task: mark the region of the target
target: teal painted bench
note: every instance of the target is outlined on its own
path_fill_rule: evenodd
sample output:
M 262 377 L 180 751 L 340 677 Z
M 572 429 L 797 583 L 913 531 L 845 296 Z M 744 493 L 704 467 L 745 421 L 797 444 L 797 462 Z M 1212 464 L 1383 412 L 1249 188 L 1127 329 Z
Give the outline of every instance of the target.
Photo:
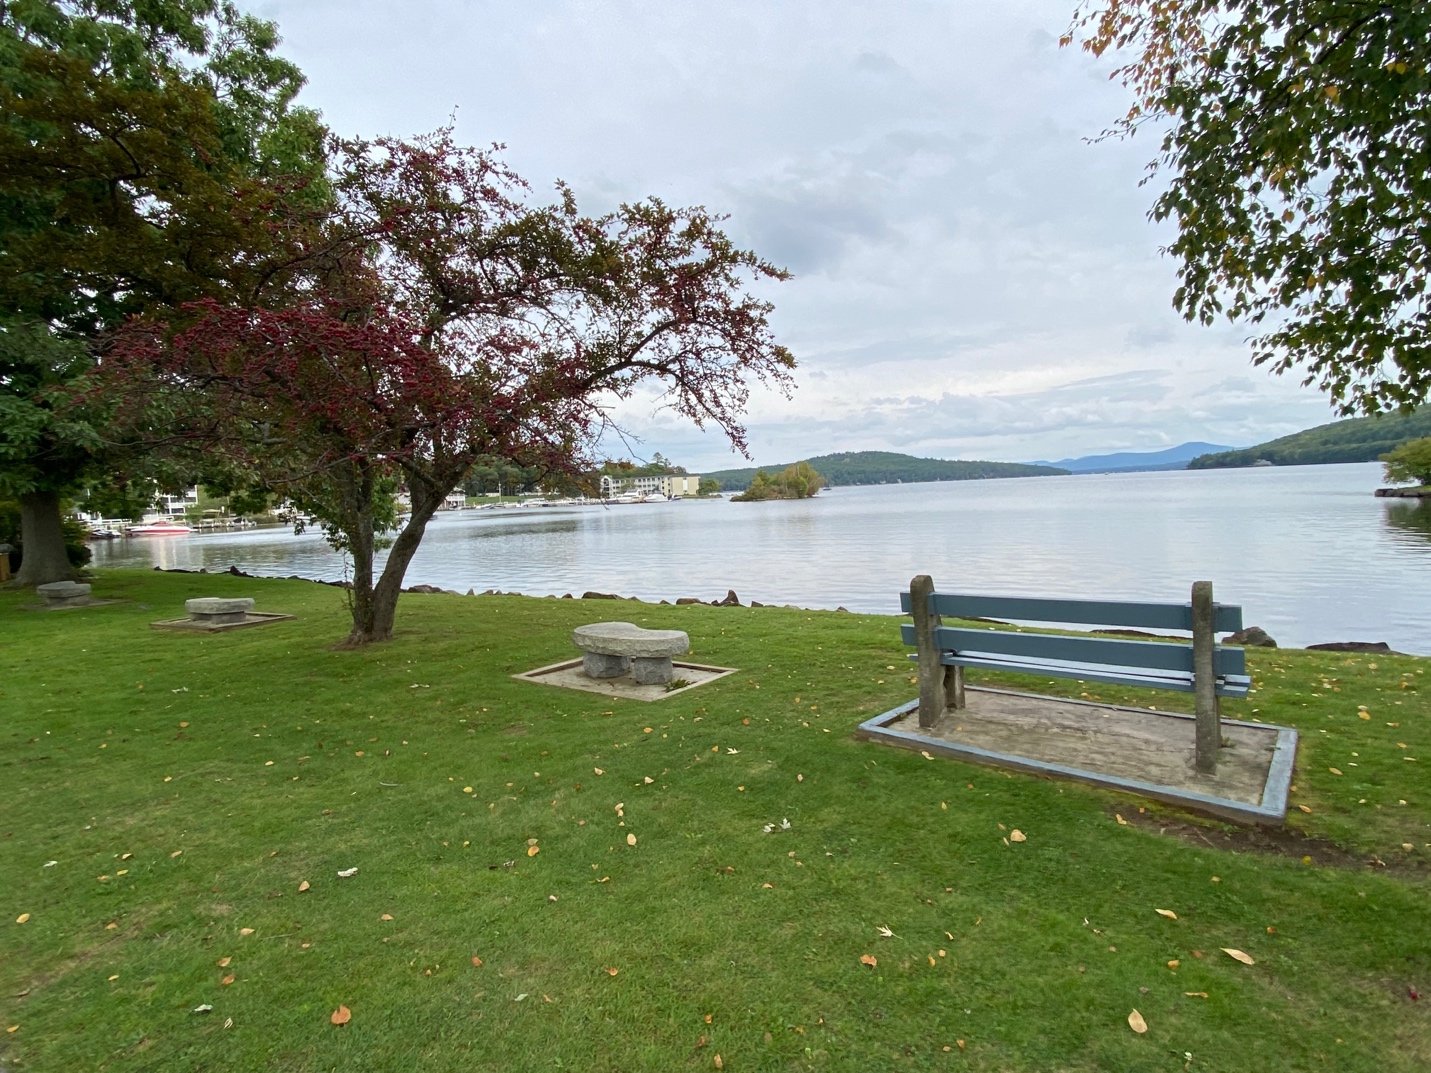
M 1214 772 L 1221 737 L 1219 697 L 1246 698 L 1250 685 L 1242 648 L 1217 645 L 1214 635 L 1242 629 L 1241 607 L 1214 604 L 1210 582 L 1195 582 L 1190 602 L 1183 604 L 1010 597 L 935 592 L 932 578 L 922 574 L 912 580 L 910 591 L 901 594 L 901 607 L 914 621 L 901 627 L 904 642 L 916 646 L 920 675 L 919 725 L 930 728 L 946 710 L 964 707 L 964 673 L 965 669 L 1004 671 L 1194 693 L 1197 721 L 1196 764 L 1198 771 Z M 1019 623 L 1189 632 L 1192 642 L 1135 640 L 1101 636 L 1071 636 L 1000 629 L 942 625 L 942 616 L 966 620 L 986 618 Z

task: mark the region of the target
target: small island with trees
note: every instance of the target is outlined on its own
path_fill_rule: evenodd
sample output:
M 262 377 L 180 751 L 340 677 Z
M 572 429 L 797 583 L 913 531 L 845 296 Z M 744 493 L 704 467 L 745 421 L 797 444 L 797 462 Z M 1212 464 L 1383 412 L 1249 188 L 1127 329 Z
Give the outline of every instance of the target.
M 825 478 L 807 462 L 799 462 L 788 467 L 772 478 L 763 470 L 757 470 L 745 491 L 732 497 L 732 502 L 760 501 L 774 499 L 802 499 L 814 497 L 827 483 Z
M 1377 497 L 1414 498 L 1431 498 L 1431 436 L 1405 443 L 1380 458 L 1384 464 L 1385 478 L 1395 484 L 1411 486 L 1381 488 L 1376 491 Z

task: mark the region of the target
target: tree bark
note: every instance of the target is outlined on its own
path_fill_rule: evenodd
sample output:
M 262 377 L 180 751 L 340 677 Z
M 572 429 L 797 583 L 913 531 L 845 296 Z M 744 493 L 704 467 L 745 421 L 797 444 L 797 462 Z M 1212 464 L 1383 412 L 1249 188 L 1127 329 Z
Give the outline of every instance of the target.
M 354 647 L 391 640 L 397 607 L 406 570 L 419 547 L 427 524 L 443 501 L 446 491 L 434 494 L 429 490 L 426 494 L 414 489 L 411 515 L 408 522 L 398 534 L 376 583 L 372 581 L 371 515 L 368 516 L 368 548 L 365 565 L 360 561 L 356 540 L 352 549 L 354 560 L 354 589 L 353 626 L 345 646 Z M 358 586 L 362 578 L 364 591 L 360 594 Z
M 22 559 L 21 566 L 14 580 L 15 585 L 31 586 L 70 579 L 75 573 L 66 553 L 59 494 L 55 492 L 32 492 L 20 496 Z

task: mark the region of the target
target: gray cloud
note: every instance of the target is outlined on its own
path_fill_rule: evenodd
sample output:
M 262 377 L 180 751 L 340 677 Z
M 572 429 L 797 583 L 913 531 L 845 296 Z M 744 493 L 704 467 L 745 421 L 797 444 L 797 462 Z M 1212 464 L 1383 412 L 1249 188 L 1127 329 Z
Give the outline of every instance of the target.
M 507 142 L 510 160 L 541 192 L 564 176 L 592 211 L 651 194 L 728 213 L 732 236 L 797 273 L 793 282 L 770 288 L 777 331 L 801 361 L 797 398 L 753 397 L 749 424 L 756 457 L 772 462 L 844 447 L 1011 459 L 1064 456 L 1193 439 L 1247 443 L 1329 419 L 1316 393 L 1248 368 L 1245 330 L 1189 326 L 1170 309 L 1176 267 L 1157 253 L 1172 234 L 1145 219 L 1154 191 L 1138 185 L 1156 137 L 1089 144 L 1128 104 L 1104 65 L 1056 44 L 1071 15 L 1071 0 L 972 5 L 923 0 L 884 6 L 845 0 L 730 0 L 717 6 L 688 0 L 551 0 L 537 5 L 480 5 L 461 0 L 254 0 L 253 9 L 278 21 L 289 53 L 311 77 L 304 98 L 343 133 L 415 133 L 436 127 L 456 111 L 458 136 L 472 143 Z M 696 466 L 730 463 L 728 448 L 665 414 L 622 404 L 621 419 L 655 449 Z

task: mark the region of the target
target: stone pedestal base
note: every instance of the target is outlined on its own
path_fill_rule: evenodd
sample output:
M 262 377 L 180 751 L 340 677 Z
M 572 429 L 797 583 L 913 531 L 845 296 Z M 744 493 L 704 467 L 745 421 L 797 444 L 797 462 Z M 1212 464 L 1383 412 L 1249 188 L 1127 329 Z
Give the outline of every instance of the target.
M 617 655 L 586 651 L 583 655 L 583 671 L 592 678 L 615 678 L 626 674 L 632 662 L 628 657 Z
M 640 684 L 668 684 L 673 678 L 673 666 L 671 657 L 633 657 L 631 660 L 630 673 L 633 680 Z

